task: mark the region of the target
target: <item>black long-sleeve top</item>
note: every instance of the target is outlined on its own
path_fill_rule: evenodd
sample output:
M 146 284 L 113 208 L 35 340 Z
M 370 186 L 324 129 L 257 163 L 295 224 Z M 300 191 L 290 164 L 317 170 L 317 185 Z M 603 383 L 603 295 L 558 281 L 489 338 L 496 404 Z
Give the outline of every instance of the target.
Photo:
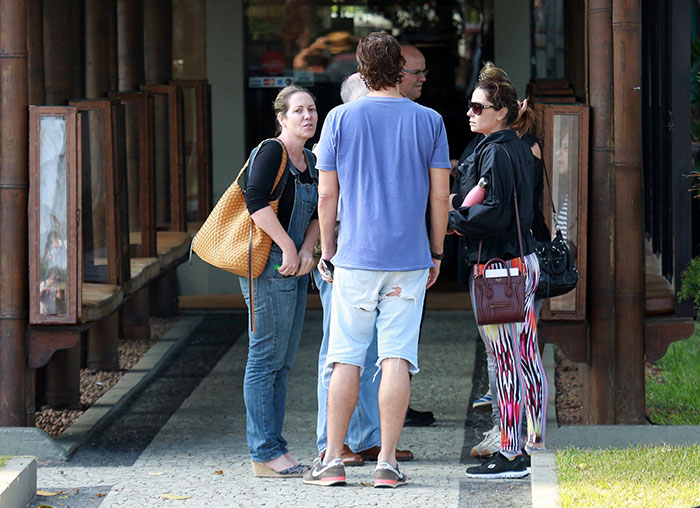
M 533 167 L 534 171 L 533 175 L 534 193 L 533 197 L 534 213 L 531 229 L 533 235 L 538 242 L 542 242 L 551 240 L 551 234 L 544 217 L 543 210 L 544 163 L 542 159 L 533 155 Z M 460 195 L 461 180 L 465 177 L 467 170 L 466 160 L 473 152 L 478 143 L 484 139 L 483 134 L 478 134 L 467 145 L 460 157 L 458 165 L 457 175 L 451 188 L 451 193 L 456 195 L 453 198 L 452 205 L 455 209 L 459 208 L 466 194 Z M 526 134 L 521 139 L 529 149 L 535 144 L 540 145 L 539 140 L 534 136 L 530 134 Z
M 269 198 L 273 191 L 273 186 L 282 157 L 282 148 L 279 142 L 273 141 L 267 141 L 261 146 L 256 155 L 252 167 L 248 168 L 248 177 L 245 195 L 246 208 L 251 215 L 257 211 L 269 205 Z M 289 168 L 293 163 L 288 159 L 287 177 L 285 186 L 279 201 L 279 206 L 277 216 L 280 223 L 286 232 L 288 228 L 295 200 L 295 179 Z M 313 182 L 308 166 L 305 171 L 299 173 L 298 177 L 300 182 L 308 184 Z M 315 210 L 311 220 L 318 219 L 317 211 Z M 312 162 L 307 155 L 307 166 Z

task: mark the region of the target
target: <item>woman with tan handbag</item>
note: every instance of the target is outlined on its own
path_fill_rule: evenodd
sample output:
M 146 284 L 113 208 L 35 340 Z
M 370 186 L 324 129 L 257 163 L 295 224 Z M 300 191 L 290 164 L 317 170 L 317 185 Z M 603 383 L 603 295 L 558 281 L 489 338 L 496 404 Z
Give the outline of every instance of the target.
M 261 275 L 252 280 L 256 321 L 255 331 L 249 331 L 249 350 L 244 379 L 244 397 L 246 408 L 247 439 L 255 477 L 301 477 L 305 469 L 289 452 L 282 431 L 284 421 L 287 377 L 297 355 L 304 318 L 309 273 L 313 266 L 313 250 L 319 235 L 317 212 L 317 173 L 314 154 L 303 146 L 315 133 L 318 117 L 314 98 L 308 90 L 297 86 L 289 86 L 280 91 L 274 103 L 278 133 L 277 138 L 264 141 L 250 157 L 245 195 L 246 206 L 253 220 L 273 241 L 267 263 Z M 286 157 L 287 167 L 280 181 L 282 188 L 277 215 L 269 203 L 273 200 L 275 178 Z M 241 276 L 240 286 L 250 310 L 249 280 Z
M 450 213 L 449 226 L 465 237 L 467 262 L 475 267 L 470 290 L 480 334 L 496 363 L 497 387 L 501 426 L 501 448 L 487 463 L 467 469 L 467 476 L 474 478 L 519 478 L 529 474 L 529 456 L 520 449 L 521 405 L 524 401 L 527 424 L 526 451 L 544 448 L 547 396 L 547 381 L 537 344 L 537 331 L 534 302 L 539 276 L 539 264 L 534 250 L 537 243 L 531 233 L 533 214 L 533 158 L 528 146 L 520 140 L 512 126 L 518 115 L 519 106 L 515 89 L 508 79 L 491 65 L 486 65 L 470 99 L 468 115 L 471 131 L 485 135 L 466 160 L 467 173 L 459 192 L 452 200 L 454 208 Z M 474 287 L 490 280 L 508 280 L 520 276 L 524 278 L 523 303 L 519 322 L 496 321 L 493 325 L 486 318 L 479 323 L 480 297 Z M 482 179 L 487 180 L 484 200 L 462 207 L 465 196 Z M 490 265 L 494 279 L 490 279 L 483 263 Z

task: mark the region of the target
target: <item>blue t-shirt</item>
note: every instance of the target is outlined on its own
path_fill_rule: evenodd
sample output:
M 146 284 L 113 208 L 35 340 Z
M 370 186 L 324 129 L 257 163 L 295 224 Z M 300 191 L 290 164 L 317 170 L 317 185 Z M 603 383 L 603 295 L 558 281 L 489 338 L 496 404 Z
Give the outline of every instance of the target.
M 430 186 L 429 167 L 450 169 L 449 151 L 443 120 L 439 114 L 406 98 L 365 97 L 332 109 L 325 120 L 317 150 L 318 159 L 317 168 L 323 171 L 337 171 L 342 201 L 337 252 L 331 262 L 343 268 L 390 271 L 406 271 L 433 267 L 425 218 Z

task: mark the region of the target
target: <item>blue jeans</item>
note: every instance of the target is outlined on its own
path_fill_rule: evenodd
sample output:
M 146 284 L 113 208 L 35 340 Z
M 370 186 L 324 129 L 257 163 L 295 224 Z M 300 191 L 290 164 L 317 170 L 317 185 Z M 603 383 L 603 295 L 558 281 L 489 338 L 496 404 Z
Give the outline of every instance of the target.
M 282 251 L 277 245 L 273 243 L 264 272 L 253 281 L 255 302 L 256 332 L 249 331 L 249 348 L 243 386 L 246 411 L 246 429 L 248 446 L 251 458 L 254 462 L 268 462 L 288 452 L 287 442 L 282 436 L 285 408 L 288 375 L 297 355 L 303 326 L 309 275 L 287 277 L 281 276 L 274 266 L 282 264 Z M 303 184 L 295 177 L 295 200 L 287 232 L 298 250 L 301 246 L 317 203 L 316 184 Z M 240 277 L 240 286 L 249 308 L 249 280 Z M 290 179 L 298 174 L 290 161 Z M 311 173 L 315 176 L 315 168 L 310 166 Z
M 246 427 L 249 452 L 253 461 L 266 462 L 288 452 L 286 440 L 282 437 L 288 374 L 297 356 L 304 319 L 308 281 L 308 274 L 301 277 L 283 277 L 273 266 L 282 264 L 282 253 L 274 245 L 266 268 L 259 278 L 254 280 L 256 325 L 256 332 L 249 331 L 249 348 L 244 379 L 244 398 L 246 409 Z M 248 280 L 240 277 L 240 285 L 248 306 Z
M 380 422 L 378 402 L 378 394 L 381 377 L 381 371 L 374 377 L 377 370 L 375 365 L 378 359 L 376 333 L 366 353 L 363 373 L 360 379 L 360 385 L 357 405 L 351 417 L 345 441 L 352 451 L 358 452 L 380 445 Z M 322 280 L 319 271 L 314 267 L 313 274 L 315 283 L 319 289 L 320 297 L 323 308 L 323 336 L 319 352 L 317 394 L 318 402 L 317 425 L 317 446 L 320 453 L 327 448 L 327 413 L 328 379 L 324 379 L 324 368 L 327 356 L 330 326 L 332 285 Z

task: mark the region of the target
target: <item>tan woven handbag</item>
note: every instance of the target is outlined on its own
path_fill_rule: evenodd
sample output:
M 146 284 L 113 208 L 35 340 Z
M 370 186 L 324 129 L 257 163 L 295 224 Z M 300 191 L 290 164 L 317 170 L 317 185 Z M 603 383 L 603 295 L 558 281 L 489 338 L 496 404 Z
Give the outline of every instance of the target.
M 247 183 L 247 169 L 252 166 L 255 156 L 265 140 L 256 147 L 234 181 L 220 199 L 192 241 L 191 248 L 202 260 L 212 265 L 242 277 L 247 277 L 250 282 L 250 291 L 251 327 L 255 331 L 253 283 L 252 279 L 256 278 L 262 273 L 269 258 L 272 240 L 252 219 L 246 207 L 244 190 Z M 274 138 L 282 147 L 282 157 L 269 201 L 270 205 L 277 214 L 280 199 L 286 180 L 286 173 L 288 158 L 286 148 L 282 142 Z

